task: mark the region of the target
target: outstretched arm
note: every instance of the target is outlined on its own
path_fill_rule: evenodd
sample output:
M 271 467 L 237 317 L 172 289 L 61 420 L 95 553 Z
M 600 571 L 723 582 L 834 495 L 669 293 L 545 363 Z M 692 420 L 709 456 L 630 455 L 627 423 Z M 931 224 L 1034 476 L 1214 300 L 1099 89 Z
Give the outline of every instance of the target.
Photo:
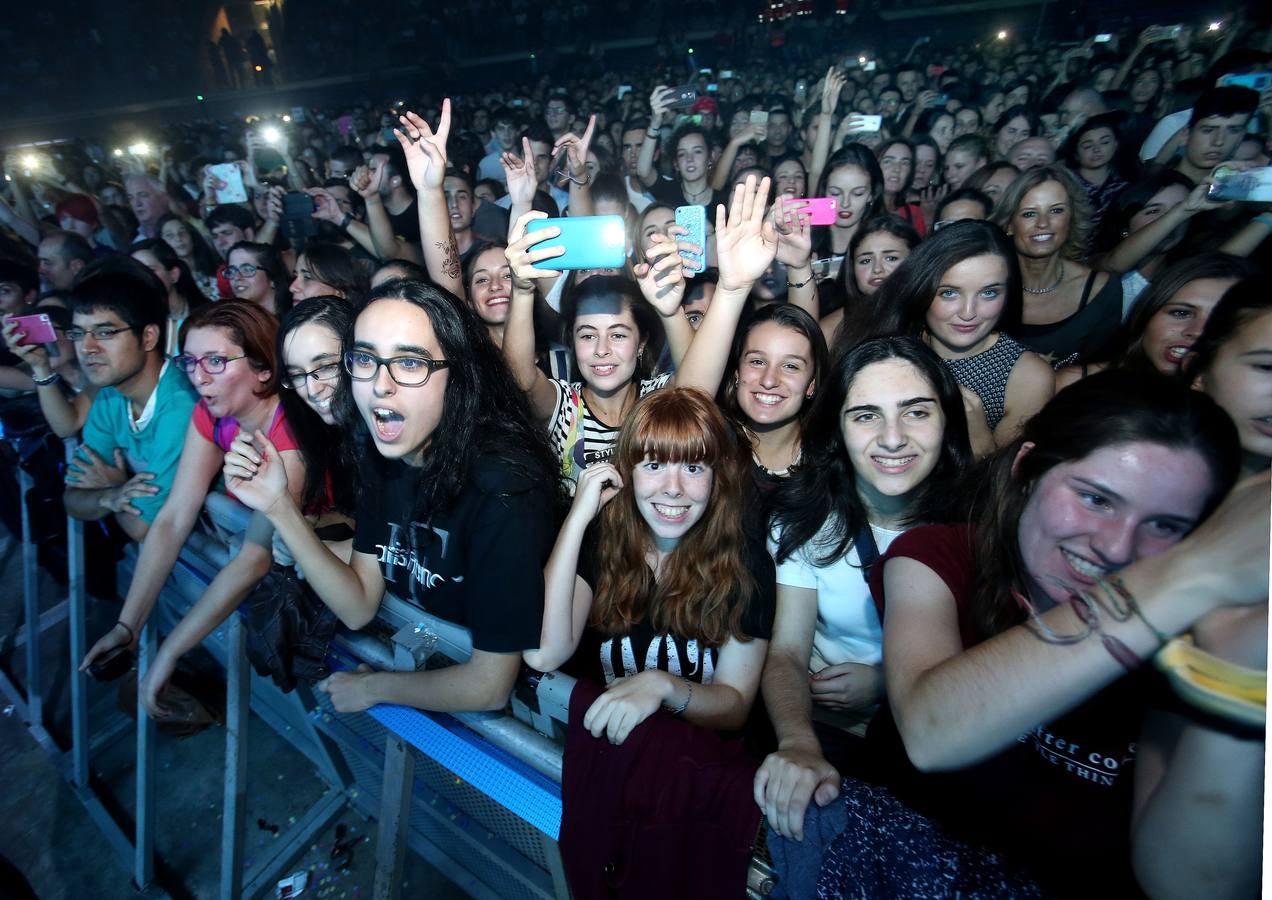
M 405 154 L 410 175 L 417 192 L 417 203 L 424 261 L 431 278 L 440 286 L 462 298 L 466 296 L 462 278 L 457 245 L 451 226 L 443 188 L 447 160 L 446 145 L 451 125 L 451 107 L 449 99 L 444 99 L 437 129 L 433 130 L 421 117 L 409 111 L 400 117 L 401 126 L 394 133 Z

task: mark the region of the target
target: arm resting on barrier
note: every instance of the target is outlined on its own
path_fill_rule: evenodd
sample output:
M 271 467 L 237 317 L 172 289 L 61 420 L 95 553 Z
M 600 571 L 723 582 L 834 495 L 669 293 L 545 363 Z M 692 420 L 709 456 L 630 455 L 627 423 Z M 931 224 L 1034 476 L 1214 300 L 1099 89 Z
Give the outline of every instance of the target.
M 215 476 L 222 458 L 220 449 L 205 440 L 191 423 L 188 428 L 179 466 L 169 495 L 146 535 L 119 619 L 133 635 L 125 642 L 118 625 L 92 646 L 81 665 L 83 671 L 99 655 L 133 640 L 147 620 L 157 597 L 168 577 L 184 543 L 194 526 L 211 482 Z
M 341 712 L 357 712 L 378 704 L 393 704 L 433 711 L 448 712 L 501 710 L 506 706 L 520 668 L 520 653 L 494 653 L 475 649 L 467 662 L 441 669 L 411 672 L 338 672 L 318 684 L 320 689 L 329 694 L 336 709 Z
M 161 696 L 178 660 L 210 634 L 232 613 L 262 577 L 269 571 L 272 561 L 271 548 L 248 540 L 225 568 L 220 570 L 198 601 L 184 616 L 161 646 L 147 672 L 139 691 L 151 716 L 162 717 L 167 714 Z

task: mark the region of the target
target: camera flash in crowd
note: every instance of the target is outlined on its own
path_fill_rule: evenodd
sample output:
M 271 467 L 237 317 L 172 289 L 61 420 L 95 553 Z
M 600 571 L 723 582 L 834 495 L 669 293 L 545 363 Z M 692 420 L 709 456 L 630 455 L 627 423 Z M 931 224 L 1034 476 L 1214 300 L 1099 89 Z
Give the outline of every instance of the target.
M 268 126 L 261 130 L 262 137 L 265 142 L 272 145 L 278 143 L 281 137 L 280 131 L 276 127 Z

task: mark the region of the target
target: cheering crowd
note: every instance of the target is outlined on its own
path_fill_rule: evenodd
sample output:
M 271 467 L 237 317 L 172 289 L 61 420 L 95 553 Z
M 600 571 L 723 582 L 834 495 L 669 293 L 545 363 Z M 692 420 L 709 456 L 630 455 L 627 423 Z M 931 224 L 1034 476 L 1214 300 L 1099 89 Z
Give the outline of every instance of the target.
M 1272 56 L 1268 33 L 1239 19 L 1211 29 L 1165 24 L 1070 45 L 942 47 L 921 39 L 904 54 L 759 61 L 701 70 L 669 62 L 583 80 L 559 72 L 464 97 L 440 85 L 412 100 L 175 125 L 151 145 L 111 150 L 82 141 L 8 153 L 0 211 L 1 412 L 5 466 L 33 472 L 36 533 L 55 535 L 61 511 L 101 524 L 93 553 L 116 624 L 95 636 L 81 667 L 102 680 L 129 675 L 139 635 L 211 492 L 221 491 L 252 512 L 241 547 L 162 643 L 138 690 L 153 717 L 172 718 L 170 683 L 180 661 L 240 605 L 248 612 L 253 664 L 285 689 L 313 681 L 341 714 L 388 702 L 433 711 L 503 710 L 518 677 L 560 669 L 578 677 L 565 753 L 561 847 L 575 897 L 676 887 L 677 895 L 740 896 L 761 818 L 783 896 L 1254 896 L 1259 889 L 1264 731 L 1190 702 L 1147 662 L 1177 635 L 1230 664 L 1266 669 L 1272 393 L 1272 300 L 1265 292 L 1272 194 L 1240 193 L 1270 161 Z M 474 651 L 466 663 L 419 671 L 329 671 L 327 647 L 337 630 L 366 628 L 389 592 L 469 631 Z M 628 821 L 630 797 L 609 793 L 617 771 L 665 793 L 656 830 L 635 848 L 606 844 L 604 826 Z M 135 572 L 120 606 L 109 569 L 122 541 L 141 543 Z M 62 471 L 60 438 L 80 436 L 75 462 Z

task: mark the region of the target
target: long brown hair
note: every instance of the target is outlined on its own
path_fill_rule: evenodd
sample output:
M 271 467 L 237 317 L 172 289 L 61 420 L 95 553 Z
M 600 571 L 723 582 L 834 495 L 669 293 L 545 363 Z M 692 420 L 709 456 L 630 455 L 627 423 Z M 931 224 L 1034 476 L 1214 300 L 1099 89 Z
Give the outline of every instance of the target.
M 596 599 L 591 612 L 591 625 L 605 635 L 625 634 L 648 612 L 654 629 L 719 647 L 731 637 L 743 638 L 740 622 L 744 608 L 757 590 L 746 563 L 743 511 L 748 475 L 746 460 L 718 408 L 704 393 L 694 389 L 664 389 L 649 395 L 635 406 L 622 427 L 613 460 L 625 483 L 618 496 L 606 506 L 601 515 Z M 704 463 L 712 468 L 713 482 L 706 511 L 665 560 L 660 582 L 645 559 L 652 546 L 649 529 L 637 506 L 631 475 L 635 467 L 650 457 L 664 463 Z

